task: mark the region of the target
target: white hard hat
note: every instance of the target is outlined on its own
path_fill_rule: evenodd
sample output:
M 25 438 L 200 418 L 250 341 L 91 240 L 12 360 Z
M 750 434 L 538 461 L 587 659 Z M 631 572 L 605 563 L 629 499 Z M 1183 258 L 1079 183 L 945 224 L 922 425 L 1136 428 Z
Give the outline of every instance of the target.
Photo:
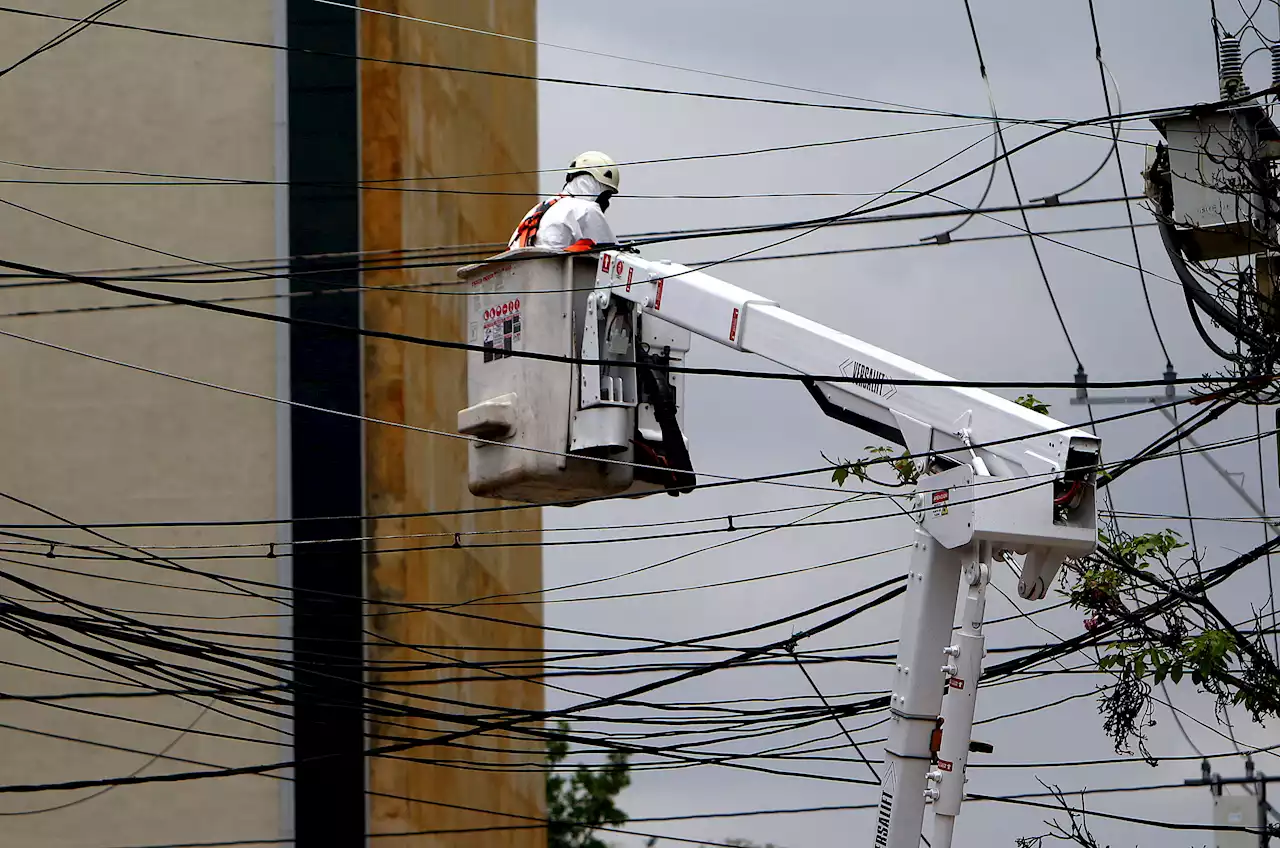
M 569 166 L 569 176 L 583 172 L 591 174 L 597 181 L 616 192 L 619 190 L 620 176 L 619 168 L 612 158 L 600 151 L 587 151 L 576 157 Z

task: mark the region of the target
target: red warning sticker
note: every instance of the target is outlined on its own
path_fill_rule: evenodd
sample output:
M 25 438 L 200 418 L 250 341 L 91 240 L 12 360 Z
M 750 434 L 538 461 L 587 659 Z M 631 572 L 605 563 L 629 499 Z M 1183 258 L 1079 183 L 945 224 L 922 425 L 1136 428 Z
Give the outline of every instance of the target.
M 664 280 L 658 279 L 656 286 L 656 295 L 654 307 L 655 311 L 661 310 L 662 299 L 663 295 Z
M 949 490 L 943 490 L 939 491 L 935 491 L 932 495 L 932 503 L 935 505 L 946 503 L 949 499 Z
M 521 300 L 517 298 L 485 309 L 484 314 L 483 335 L 484 361 L 488 362 L 504 358 L 513 350 L 518 350 L 522 335 Z
M 949 679 L 948 683 L 951 688 L 959 690 L 963 690 L 965 685 L 963 679 L 957 677 L 953 677 Z
M 939 760 L 938 765 L 940 770 L 946 772 L 951 772 L 953 769 L 953 763 L 949 761 Z
M 738 308 L 733 308 L 731 325 L 728 337 L 728 341 L 734 341 L 736 337 L 738 327 L 740 311 Z

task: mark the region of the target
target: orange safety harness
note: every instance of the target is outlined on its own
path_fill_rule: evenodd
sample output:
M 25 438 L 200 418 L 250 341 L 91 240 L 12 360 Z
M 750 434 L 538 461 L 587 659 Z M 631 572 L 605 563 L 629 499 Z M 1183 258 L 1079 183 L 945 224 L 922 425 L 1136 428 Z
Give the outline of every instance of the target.
M 515 247 L 525 248 L 534 246 L 541 222 L 545 214 L 563 195 L 561 195 L 542 202 L 520 222 L 517 228 Z
M 546 212 L 565 195 L 558 195 L 541 203 L 520 222 L 516 230 L 514 247 L 519 248 L 533 247 L 536 241 L 541 222 Z M 566 252 L 585 252 L 595 247 L 595 242 L 589 239 L 581 239 L 566 248 Z

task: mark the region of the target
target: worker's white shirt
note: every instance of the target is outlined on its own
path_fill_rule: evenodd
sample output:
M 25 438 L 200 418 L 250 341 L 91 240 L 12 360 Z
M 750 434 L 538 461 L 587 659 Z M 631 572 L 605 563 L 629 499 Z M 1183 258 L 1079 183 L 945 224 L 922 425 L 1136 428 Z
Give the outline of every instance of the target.
M 544 215 L 540 224 L 534 246 L 553 249 L 563 249 L 583 239 L 589 239 L 597 244 L 616 244 L 616 238 L 602 210 L 596 202 L 596 198 L 607 189 L 592 176 L 582 173 L 567 184 L 558 200 Z M 509 241 L 509 247 L 515 247 L 519 236 L 518 230 Z M 536 210 L 536 205 L 529 214 Z

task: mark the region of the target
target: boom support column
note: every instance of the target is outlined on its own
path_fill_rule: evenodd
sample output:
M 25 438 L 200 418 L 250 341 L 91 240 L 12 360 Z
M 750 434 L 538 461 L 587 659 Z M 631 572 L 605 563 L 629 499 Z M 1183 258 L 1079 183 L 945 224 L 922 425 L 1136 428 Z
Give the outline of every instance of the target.
M 938 795 L 934 804 L 934 836 L 931 848 L 950 848 L 964 793 L 977 693 L 985 650 L 984 624 L 986 592 L 989 583 L 992 552 L 990 544 L 979 542 L 979 557 L 964 563 L 964 577 L 968 585 L 960 630 L 947 652 L 949 657 L 947 687 L 942 707 L 944 733 L 938 756 L 937 769 L 930 776 L 938 785 Z
M 889 708 L 891 720 L 885 751 L 886 763 L 874 845 L 878 848 L 918 848 L 922 831 L 927 780 L 936 752 L 934 734 L 937 729 L 946 678 L 943 668 L 950 642 L 963 559 L 976 544 L 953 550 L 946 548 L 923 529 L 917 526 L 906 594 L 898 657 Z

